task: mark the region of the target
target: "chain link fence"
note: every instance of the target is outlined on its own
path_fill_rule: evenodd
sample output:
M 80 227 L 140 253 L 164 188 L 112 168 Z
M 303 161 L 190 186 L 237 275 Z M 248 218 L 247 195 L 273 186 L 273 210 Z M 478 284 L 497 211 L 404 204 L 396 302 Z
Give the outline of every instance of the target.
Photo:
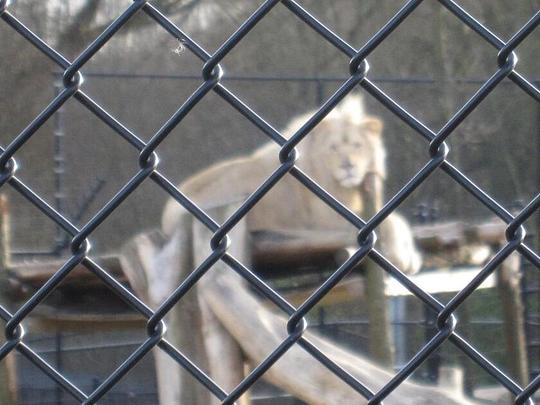
M 15 349 L 56 383 L 66 393 L 81 403 L 95 403 L 113 389 L 152 349 L 164 351 L 223 403 L 232 404 L 294 345 L 299 345 L 356 391 L 371 404 L 380 403 L 442 345 L 448 341 L 493 377 L 513 396 L 516 404 L 533 403 L 532 396 L 540 386 L 540 376 L 523 388 L 508 377 L 457 332 L 454 313 L 480 285 L 512 252 L 518 252 L 522 259 L 539 269 L 540 257 L 524 240 L 526 233 L 523 225 L 540 206 L 540 193 L 518 213 L 513 215 L 448 161 L 451 152 L 446 142 L 456 129 L 504 79 L 508 79 L 530 96 L 531 102 L 540 101 L 540 90 L 518 71 L 517 47 L 533 32 L 540 22 L 539 11 L 505 43 L 454 1 L 438 0 L 444 7 L 493 47 L 494 72 L 467 102 L 437 131 L 429 128 L 385 93 L 370 79 L 369 56 L 423 1 L 410 0 L 374 35 L 359 50 L 346 42 L 294 0 L 267 0 L 211 55 L 148 1 L 136 0 L 97 37 L 74 61 L 69 61 L 30 30 L 10 12 L 9 0 L 0 0 L 0 16 L 4 21 L 63 70 L 63 88 L 43 111 L 0 152 L 0 185 L 8 184 L 72 237 L 70 245 L 71 255 L 62 267 L 14 313 L 0 306 L 0 315 L 5 322 L 6 341 L 0 349 L 0 360 Z M 436 330 L 432 337 L 395 375 L 383 388 L 374 392 L 331 360 L 303 335 L 307 327 L 306 315 L 361 261 L 367 256 L 424 303 L 427 308 L 437 313 Z M 432 175 L 441 172 L 445 173 L 484 206 L 506 223 L 506 243 L 482 269 L 473 280 L 445 305 L 416 285 L 374 248 L 377 226 Z M 353 90 L 359 87 L 411 128 L 426 142 L 426 159 L 422 168 L 367 223 L 341 204 L 296 166 L 297 153 L 295 148 L 326 115 Z M 291 174 L 325 203 L 358 229 L 358 250 L 328 277 L 304 303 L 296 308 L 228 253 L 229 232 L 280 179 Z M 224 72 L 220 63 L 274 7 L 285 7 L 349 59 L 349 76 L 308 121 L 289 140 L 284 137 L 222 83 Z M 226 392 L 165 338 L 166 325 L 163 320 L 169 311 L 213 264 L 221 260 L 240 274 L 288 317 L 288 337 L 232 391 Z M 194 204 L 161 173 L 156 149 L 203 98 L 212 92 L 222 98 L 280 147 L 279 158 L 282 165 L 221 225 Z M 92 250 L 88 237 L 145 181 L 152 181 L 175 199 L 212 232 L 212 253 L 155 312 L 150 309 L 90 257 Z M 78 228 L 17 177 L 16 153 L 69 99 L 75 99 L 139 152 L 139 171 L 83 226 Z M 69 380 L 52 364 L 43 359 L 25 339 L 24 321 L 79 263 L 83 265 L 147 320 L 148 338 L 132 352 L 115 371 L 91 391 L 86 392 Z M 202 61 L 202 81 L 198 88 L 146 143 L 84 92 L 82 68 L 136 13 L 144 13 Z

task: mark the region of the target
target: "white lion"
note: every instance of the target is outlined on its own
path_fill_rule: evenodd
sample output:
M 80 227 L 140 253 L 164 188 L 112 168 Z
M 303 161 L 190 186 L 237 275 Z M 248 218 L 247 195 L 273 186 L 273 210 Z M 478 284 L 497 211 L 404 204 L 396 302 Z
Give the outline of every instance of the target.
M 365 113 L 362 101 L 359 96 L 349 96 L 341 103 L 298 144 L 300 156 L 296 164 L 327 191 L 356 214 L 362 216 L 364 201 L 363 183 L 368 172 L 385 179 L 385 152 L 381 138 L 382 124 L 380 120 Z M 280 164 L 278 158 L 279 148 L 274 142 L 259 148 L 249 155 L 220 162 L 190 177 L 178 188 L 203 209 L 241 201 L 258 187 Z M 352 228 L 342 218 L 291 175 L 287 174 L 246 216 L 248 231 L 273 231 L 297 229 L 306 230 L 342 230 Z M 410 274 L 418 271 L 421 265 L 420 255 L 415 247 L 410 227 L 404 218 L 397 214 L 391 214 L 380 226 L 380 247 L 383 254 L 402 271 Z M 166 204 L 162 218 L 162 229 L 166 236 L 172 236 L 184 216 L 190 214 L 172 198 Z M 293 120 L 284 133 L 288 138 L 315 112 L 310 112 Z

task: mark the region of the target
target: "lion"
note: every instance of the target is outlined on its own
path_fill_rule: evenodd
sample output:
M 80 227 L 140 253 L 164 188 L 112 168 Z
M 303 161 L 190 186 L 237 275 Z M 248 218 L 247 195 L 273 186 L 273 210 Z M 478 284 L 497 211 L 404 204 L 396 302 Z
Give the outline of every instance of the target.
M 364 209 L 364 192 L 363 184 L 367 174 L 374 174 L 382 179 L 386 178 L 385 161 L 385 151 L 382 140 L 383 123 L 378 118 L 365 114 L 361 97 L 350 95 L 330 112 L 297 146 L 299 157 L 296 164 L 339 201 L 361 217 Z M 180 190 L 203 209 L 244 201 L 280 164 L 278 157 L 280 147 L 273 142 L 262 146 L 250 154 L 220 162 L 188 178 L 178 186 Z M 353 230 L 350 225 L 295 178 L 288 173 L 256 204 L 246 217 L 247 231 L 314 230 Z M 415 246 L 411 230 L 406 220 L 398 214 L 392 213 L 380 226 L 379 246 L 383 254 L 402 271 L 409 274 L 417 272 L 421 265 L 421 257 Z M 172 236 L 184 215 L 190 215 L 181 205 L 171 198 L 166 203 L 162 217 L 162 231 L 167 236 Z M 288 138 L 313 115 L 312 111 L 293 120 L 283 133 Z

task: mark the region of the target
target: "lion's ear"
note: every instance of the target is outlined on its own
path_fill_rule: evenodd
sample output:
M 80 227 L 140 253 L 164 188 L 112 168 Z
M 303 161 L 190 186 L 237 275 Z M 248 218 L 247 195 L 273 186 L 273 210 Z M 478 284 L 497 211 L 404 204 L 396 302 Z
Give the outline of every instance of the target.
M 382 132 L 383 128 L 383 124 L 382 121 L 374 117 L 367 117 L 362 121 L 361 125 L 362 129 L 366 131 L 368 133 L 376 136 L 380 136 Z

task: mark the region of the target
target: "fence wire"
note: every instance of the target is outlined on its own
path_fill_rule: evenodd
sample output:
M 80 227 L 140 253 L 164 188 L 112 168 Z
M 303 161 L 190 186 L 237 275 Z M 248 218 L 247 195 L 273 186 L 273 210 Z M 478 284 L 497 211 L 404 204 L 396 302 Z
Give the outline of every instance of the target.
M 540 386 L 540 375 L 523 388 L 507 376 L 457 333 L 454 312 L 511 253 L 517 252 L 536 268 L 540 267 L 540 256 L 524 243 L 525 231 L 523 224 L 540 206 L 540 193 L 514 216 L 448 161 L 450 150 L 446 141 L 469 114 L 507 77 L 535 101 L 540 102 L 540 90 L 516 70 L 518 60 L 515 50 L 540 24 L 539 11 L 505 43 L 454 1 L 439 0 L 440 4 L 494 48 L 494 73 L 438 132 L 430 129 L 370 81 L 368 57 L 423 1 L 410 0 L 374 35 L 359 50 L 349 44 L 293 0 L 267 0 L 211 55 L 148 1 L 135 0 L 73 61 L 68 60 L 29 29 L 10 12 L 8 0 L 0 0 L 0 17 L 63 70 L 63 88 L 44 110 L 0 152 L 0 186 L 7 183 L 71 236 L 71 257 L 43 286 L 13 314 L 0 305 L 0 315 L 5 322 L 6 341 L 0 349 L 0 360 L 16 349 L 74 398 L 84 404 L 96 403 L 154 347 L 167 353 L 224 404 L 232 404 L 294 345 L 299 345 L 355 390 L 371 404 L 380 403 L 421 365 L 423 361 L 448 340 L 494 378 L 511 393 L 516 404 L 533 403 L 532 396 Z M 303 336 L 307 323 L 305 316 L 345 275 L 367 255 L 437 314 L 437 334 L 382 388 L 375 393 L 335 363 Z M 433 174 L 442 171 L 507 224 L 506 243 L 466 287 L 445 305 L 417 286 L 374 248 L 375 228 L 421 184 Z M 297 156 L 296 147 L 325 116 L 348 94 L 358 87 L 362 88 L 428 142 L 426 163 L 401 190 L 390 199 L 378 213 L 366 222 L 336 200 L 295 165 Z M 299 307 L 295 308 L 247 268 L 228 253 L 229 239 L 227 234 L 269 190 L 288 173 L 358 229 L 358 251 L 344 263 Z M 278 6 L 286 8 L 349 59 L 349 76 L 339 88 L 293 136 L 287 139 L 257 114 L 222 83 L 224 73 L 220 63 L 273 8 Z M 241 275 L 288 316 L 288 337 L 231 392 L 224 391 L 177 348 L 165 339 L 166 326 L 163 320 L 167 313 L 212 265 L 220 260 Z M 209 92 L 215 92 L 281 147 L 279 157 L 281 164 L 223 224 L 219 224 L 193 203 L 160 172 L 156 148 Z M 211 254 L 155 312 L 151 310 L 90 257 L 91 247 L 88 237 L 147 178 L 156 183 L 212 232 Z M 80 230 L 17 177 L 16 153 L 65 102 L 74 98 L 139 151 L 139 171 Z M 84 392 L 41 357 L 25 341 L 24 320 L 65 278 L 80 263 L 148 320 L 148 337 L 104 382 L 91 392 Z M 201 85 L 146 143 L 84 92 L 81 68 L 137 13 L 145 13 L 203 62 Z

